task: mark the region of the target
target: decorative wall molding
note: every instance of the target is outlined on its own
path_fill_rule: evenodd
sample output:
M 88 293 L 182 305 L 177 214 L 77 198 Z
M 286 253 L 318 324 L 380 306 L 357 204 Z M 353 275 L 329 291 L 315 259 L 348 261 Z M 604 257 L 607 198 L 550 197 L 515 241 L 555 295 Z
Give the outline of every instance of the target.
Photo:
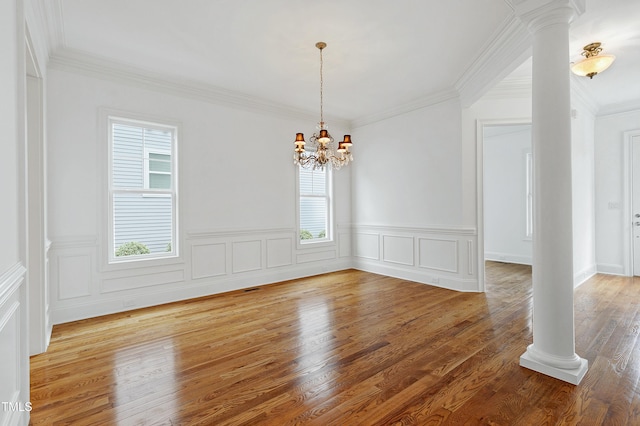
M 94 265 L 94 256 L 90 253 L 76 253 L 74 254 L 59 254 L 56 259 L 55 268 L 56 274 L 55 279 L 57 283 L 64 283 L 64 285 L 60 286 L 57 294 L 58 300 L 70 299 L 87 296 L 91 296 L 92 272 Z
M 193 240 L 200 239 L 205 239 L 248 236 L 266 235 L 290 233 L 295 235 L 295 228 L 263 228 L 259 229 L 245 228 L 240 229 L 231 229 L 209 230 L 194 230 L 186 232 L 187 239 Z
M 458 240 L 454 239 L 436 238 L 428 238 L 422 237 L 418 239 L 418 259 L 420 267 L 437 271 L 448 272 L 458 274 L 460 269 L 459 260 L 459 247 Z
M 26 267 L 21 263 L 17 263 L 0 275 L 0 349 L 0 375 L 2 379 L 2 392 L 8 399 L 3 398 L 3 402 L 18 403 L 24 404 L 29 398 L 22 393 L 26 387 L 28 393 L 28 383 L 23 382 L 28 379 L 28 360 L 27 343 L 25 339 L 28 332 L 26 328 L 27 320 L 25 311 L 26 307 Z M 16 411 L 0 410 L 0 424 L 6 425 L 21 424 L 26 424 L 29 419 L 24 414 Z
M 181 243 L 182 258 L 169 259 L 165 262 L 143 261 L 127 262 L 117 268 L 99 269 L 99 248 L 96 236 L 69 236 L 52 238 L 50 253 L 51 262 L 50 277 L 52 291 L 51 310 L 51 322 L 55 324 L 190 298 L 204 296 L 345 269 L 352 268 L 350 226 L 340 225 L 338 229 L 338 241 L 297 248 L 296 233 L 294 228 L 236 229 L 190 231 Z
M 532 94 L 532 79 L 527 77 L 513 78 L 509 78 L 507 77 L 498 83 L 482 96 L 483 99 L 501 100 L 502 99 L 527 98 L 531 98 Z
M 413 233 L 447 235 L 476 235 L 476 228 L 462 227 L 432 226 L 427 227 L 413 226 L 390 226 L 378 225 L 360 224 L 351 226 L 357 231 L 361 230 L 382 231 L 391 232 L 408 233 L 415 234 Z
M 377 122 L 400 115 L 424 108 L 454 99 L 458 99 L 459 95 L 458 91 L 454 88 L 448 88 L 428 95 L 407 103 L 405 103 L 389 109 L 369 115 L 361 117 L 351 121 L 350 126 L 353 129 Z
M 354 251 L 354 265 L 357 269 L 387 275 L 460 291 L 481 291 L 475 266 L 477 238 L 476 229 L 459 227 L 413 227 L 369 225 L 354 225 L 353 229 Z
M 191 80 L 186 80 L 178 76 L 170 76 L 115 61 L 69 48 L 56 50 L 50 59 L 49 65 L 51 68 L 129 85 L 187 98 L 251 112 L 259 112 L 290 119 L 309 120 L 317 121 L 317 112 L 303 110 L 250 95 Z M 335 126 L 347 129 L 351 128 L 351 122 L 337 117 L 325 116 Z
M 232 273 L 240 273 L 261 270 L 263 266 L 262 260 L 263 256 L 262 240 L 250 240 L 248 241 L 235 241 L 231 243 L 232 249 Z
M 478 54 L 463 74 L 454 85 L 459 94 L 463 108 L 469 107 L 476 101 L 490 88 L 494 86 L 505 77 L 527 58 L 531 55 L 531 36 L 526 27 L 514 14 L 506 18 L 487 43 L 478 50 Z
M 96 247 L 98 243 L 98 238 L 94 235 L 90 235 L 86 236 L 69 236 L 51 237 L 51 240 L 49 242 L 49 250 L 60 250 L 77 248 L 84 247 Z
M 630 113 L 636 113 L 640 108 L 640 100 L 635 101 L 617 104 L 602 106 L 598 111 L 598 117 Z
M 414 266 L 415 262 L 414 250 L 415 240 L 413 236 L 382 235 L 382 259 L 384 262 L 393 263 L 409 266 Z
M 226 275 L 227 273 L 227 245 L 224 241 L 220 243 L 202 244 L 191 244 L 191 259 L 192 263 L 191 267 L 192 273 L 191 278 L 196 279 L 209 278 Z
M 26 276 L 26 268 L 22 263 L 18 262 L 6 271 L 0 276 L 0 307 L 6 302 L 25 280 Z

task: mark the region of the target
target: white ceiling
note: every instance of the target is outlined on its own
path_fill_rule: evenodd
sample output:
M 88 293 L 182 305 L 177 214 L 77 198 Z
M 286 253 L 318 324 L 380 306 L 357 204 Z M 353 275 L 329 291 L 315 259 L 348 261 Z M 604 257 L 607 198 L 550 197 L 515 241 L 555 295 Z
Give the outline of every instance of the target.
M 319 52 L 314 46 L 318 40 L 329 44 L 324 51 L 324 94 L 326 115 L 354 120 L 411 103 L 440 92 L 454 90 L 470 79 L 485 55 L 500 51 L 500 36 L 515 20 L 511 0 L 394 0 L 181 0 L 57 0 L 59 4 L 59 45 L 53 56 L 70 53 L 100 57 L 177 80 L 209 85 L 306 111 L 317 112 L 319 108 Z M 587 0 L 587 11 L 572 24 L 569 61 L 579 59 L 582 46 L 593 41 L 602 41 L 605 52 L 617 55 L 617 60 L 609 70 L 591 80 L 580 81 L 599 107 L 640 101 L 640 84 L 637 71 L 640 65 L 640 0 Z M 501 70 L 504 75 L 522 63 L 522 56 L 515 55 Z M 530 75 L 526 64 L 508 78 L 523 80 Z

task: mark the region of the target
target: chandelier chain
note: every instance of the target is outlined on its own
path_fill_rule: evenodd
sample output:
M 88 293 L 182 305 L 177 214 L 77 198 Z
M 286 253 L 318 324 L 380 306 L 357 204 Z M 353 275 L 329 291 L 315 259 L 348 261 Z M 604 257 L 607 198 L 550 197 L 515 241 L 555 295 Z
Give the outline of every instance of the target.
M 320 116 L 321 126 L 324 125 L 323 110 L 323 60 L 322 49 L 318 49 L 320 50 Z

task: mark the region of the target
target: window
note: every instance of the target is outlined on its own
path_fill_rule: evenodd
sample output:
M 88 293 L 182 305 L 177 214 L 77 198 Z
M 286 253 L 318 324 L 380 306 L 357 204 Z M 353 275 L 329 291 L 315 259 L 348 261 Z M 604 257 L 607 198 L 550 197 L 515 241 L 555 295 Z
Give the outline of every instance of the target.
M 160 152 L 147 149 L 145 151 L 144 163 L 145 167 L 145 188 L 156 189 L 171 189 L 171 156 L 170 152 Z
M 298 177 L 299 199 L 299 236 L 301 244 L 324 241 L 330 241 L 332 237 L 331 228 L 331 172 L 329 168 L 312 170 L 299 167 Z
M 109 117 L 109 262 L 115 262 L 177 256 L 176 240 L 177 170 L 176 154 L 177 132 L 176 127 L 121 118 Z

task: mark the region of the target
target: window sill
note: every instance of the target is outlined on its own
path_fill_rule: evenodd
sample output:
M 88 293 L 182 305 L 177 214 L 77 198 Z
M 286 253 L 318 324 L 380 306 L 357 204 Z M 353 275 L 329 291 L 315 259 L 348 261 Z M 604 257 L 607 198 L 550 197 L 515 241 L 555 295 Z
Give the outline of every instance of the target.
M 337 244 L 335 240 L 326 239 L 328 240 L 323 240 L 301 243 L 303 242 L 298 241 L 297 246 L 298 250 L 306 250 L 318 248 L 329 247 L 333 247 Z

